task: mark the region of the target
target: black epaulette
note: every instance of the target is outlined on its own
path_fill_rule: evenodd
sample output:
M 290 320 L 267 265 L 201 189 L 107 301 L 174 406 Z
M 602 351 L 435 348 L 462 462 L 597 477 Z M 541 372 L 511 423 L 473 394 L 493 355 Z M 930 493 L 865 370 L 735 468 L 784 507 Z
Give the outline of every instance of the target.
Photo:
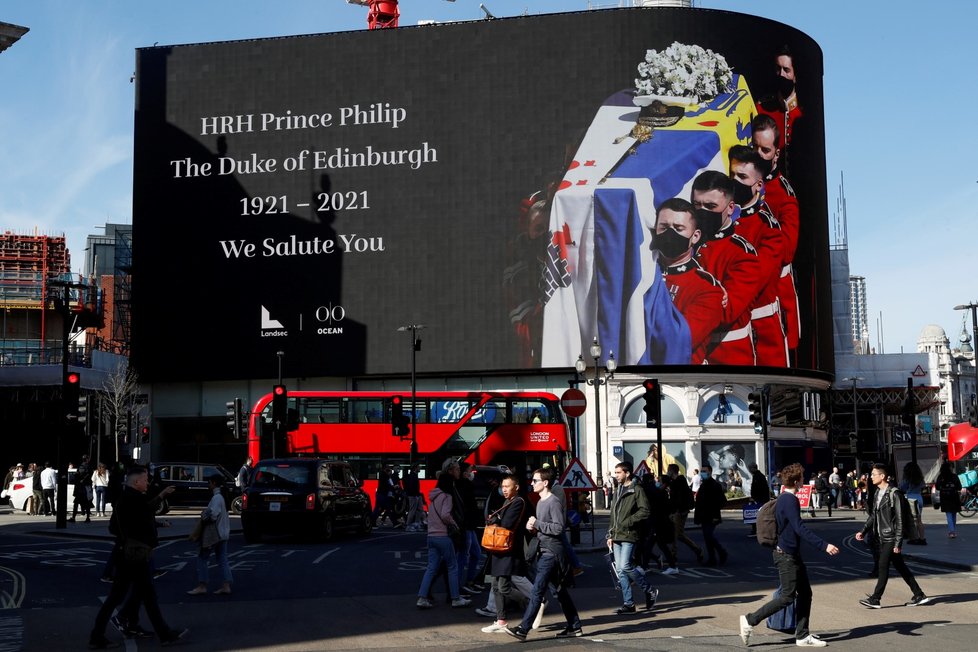
M 781 226 L 777 219 L 774 217 L 773 213 L 767 203 L 762 201 L 758 208 L 757 214 L 769 227 L 777 230 L 781 230 Z
M 718 287 L 720 286 L 720 282 L 710 273 L 701 267 L 697 264 L 696 272 L 700 277 L 708 282 L 713 286 Z
M 756 256 L 757 254 L 756 250 L 750 242 L 738 234 L 734 234 L 730 237 L 730 241 L 736 244 L 740 247 L 746 252 Z
M 779 179 L 780 183 L 788 196 L 795 197 L 796 193 L 788 180 L 783 175 L 779 175 Z

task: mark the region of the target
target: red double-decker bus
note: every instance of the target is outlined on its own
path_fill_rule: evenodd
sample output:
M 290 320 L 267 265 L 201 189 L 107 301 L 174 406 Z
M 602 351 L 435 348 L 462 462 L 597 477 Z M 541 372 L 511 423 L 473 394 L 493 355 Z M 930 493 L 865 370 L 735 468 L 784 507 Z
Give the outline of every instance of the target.
M 288 419 L 285 436 L 276 438 L 271 420 L 272 393 L 261 397 L 254 405 L 248 421 L 248 452 L 255 461 L 268 457 L 307 456 L 342 460 L 350 463 L 367 492 L 373 497 L 378 471 L 386 464 L 393 465 L 402 477 L 410 462 L 413 441 L 417 446 L 413 458 L 421 466 L 422 490 L 425 495 L 434 487 L 435 474 L 447 458 L 452 457 L 477 465 L 504 465 L 521 476 L 547 462 L 563 469 L 569 444 L 568 428 L 557 396 L 544 392 L 418 392 L 413 401 L 409 392 L 291 391 L 288 395 Z M 414 423 L 414 432 L 407 436 L 394 436 L 391 418 L 393 397 L 400 397 L 404 416 Z

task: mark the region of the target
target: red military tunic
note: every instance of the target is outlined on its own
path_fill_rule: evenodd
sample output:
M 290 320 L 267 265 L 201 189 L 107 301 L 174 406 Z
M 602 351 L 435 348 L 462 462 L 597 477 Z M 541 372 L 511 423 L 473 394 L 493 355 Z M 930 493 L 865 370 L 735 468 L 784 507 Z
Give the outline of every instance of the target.
M 754 365 L 755 359 L 749 308 L 757 294 L 760 264 L 755 248 L 742 237 L 734 233 L 734 223 L 718 231 L 713 238 L 699 247 L 695 256 L 702 268 L 718 280 L 726 292 L 723 318 L 720 326 L 714 333 L 707 347 L 706 362 L 710 364 Z
M 691 364 L 703 364 L 712 335 L 723 319 L 725 292 L 717 279 L 703 269 L 695 258 L 663 268 L 663 278 L 674 304 L 687 321 L 691 335 L 692 354 Z
M 751 305 L 751 324 L 755 339 L 756 365 L 786 367 L 788 363 L 788 352 L 778 299 L 778 286 L 784 259 L 784 237 L 779 224 L 764 201 L 760 200 L 754 204 L 741 210 L 740 217 L 735 223 L 735 233 L 743 237 L 754 246 L 760 263 L 757 295 Z
M 781 227 L 785 240 L 785 258 L 778 285 L 778 298 L 784 321 L 789 351 L 797 349 L 800 335 L 800 324 L 797 292 L 793 276 L 792 262 L 797 248 L 800 228 L 799 207 L 795 193 L 788 180 L 776 169 L 766 178 L 765 189 L 765 200 Z

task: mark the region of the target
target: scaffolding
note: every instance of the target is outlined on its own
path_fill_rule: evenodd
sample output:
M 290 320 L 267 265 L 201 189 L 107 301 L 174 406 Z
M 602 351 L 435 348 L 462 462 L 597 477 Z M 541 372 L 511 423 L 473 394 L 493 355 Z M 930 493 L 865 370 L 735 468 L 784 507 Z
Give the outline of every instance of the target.
M 49 236 L 36 233 L 24 234 L 7 231 L 0 235 L 0 304 L 3 308 L 2 323 L 3 333 L 0 342 L 0 364 L 13 365 L 57 363 L 61 361 L 64 324 L 61 311 L 67 299 L 68 312 L 74 321 L 83 323 L 101 311 L 101 296 L 96 287 L 76 281 L 70 271 L 70 256 L 64 236 Z

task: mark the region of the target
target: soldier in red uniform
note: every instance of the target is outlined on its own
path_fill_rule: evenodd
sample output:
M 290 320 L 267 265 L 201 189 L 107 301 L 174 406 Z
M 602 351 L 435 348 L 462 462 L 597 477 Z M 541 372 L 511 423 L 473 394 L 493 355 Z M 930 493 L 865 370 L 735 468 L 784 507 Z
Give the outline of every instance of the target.
M 734 198 L 740 209 L 740 216 L 735 225 L 735 233 L 743 237 L 754 246 L 759 261 L 758 292 L 751 305 L 751 326 L 754 334 L 756 361 L 757 365 L 786 367 L 788 363 L 787 343 L 781 318 L 777 292 L 784 256 L 784 238 L 779 224 L 762 198 L 765 174 L 770 170 L 770 164 L 747 146 L 736 145 L 729 150 L 730 172 L 735 188 Z
M 782 169 L 788 174 L 788 155 L 791 149 L 793 131 L 796 121 L 802 117 L 802 110 L 798 100 L 796 85 L 797 81 L 793 55 L 786 44 L 775 55 L 777 89 L 775 93 L 761 99 L 757 104 L 758 113 L 766 115 L 774 119 L 779 129 L 778 149 L 782 151 Z
M 798 243 L 800 225 L 798 200 L 791 185 L 779 169 L 780 150 L 777 145 L 780 137 L 777 125 L 771 117 L 766 115 L 758 115 L 752 122 L 752 148 L 764 159 L 772 163 L 772 171 L 765 176 L 765 194 L 764 199 L 781 228 L 784 238 L 784 260 L 778 284 L 778 297 L 786 332 L 789 352 L 793 358 L 798 345 L 800 334 L 800 325 L 798 299 L 792 266 Z
M 704 270 L 693 257 L 693 248 L 702 239 L 702 232 L 697 225 L 692 204 L 680 198 L 666 200 L 658 209 L 652 248 L 659 252 L 658 262 L 673 303 L 687 321 L 691 335 L 691 364 L 703 364 L 711 336 L 723 320 L 724 290 L 715 277 Z
M 734 182 L 726 174 L 713 170 L 706 170 L 693 181 L 691 196 L 696 221 L 703 234 L 703 239 L 696 252 L 696 259 L 703 269 L 715 277 L 726 291 L 723 319 L 707 347 L 706 362 L 712 364 L 753 365 L 755 360 L 749 307 L 758 293 L 759 262 L 756 250 L 748 241 L 734 232 L 734 219 L 740 212 L 733 200 Z

